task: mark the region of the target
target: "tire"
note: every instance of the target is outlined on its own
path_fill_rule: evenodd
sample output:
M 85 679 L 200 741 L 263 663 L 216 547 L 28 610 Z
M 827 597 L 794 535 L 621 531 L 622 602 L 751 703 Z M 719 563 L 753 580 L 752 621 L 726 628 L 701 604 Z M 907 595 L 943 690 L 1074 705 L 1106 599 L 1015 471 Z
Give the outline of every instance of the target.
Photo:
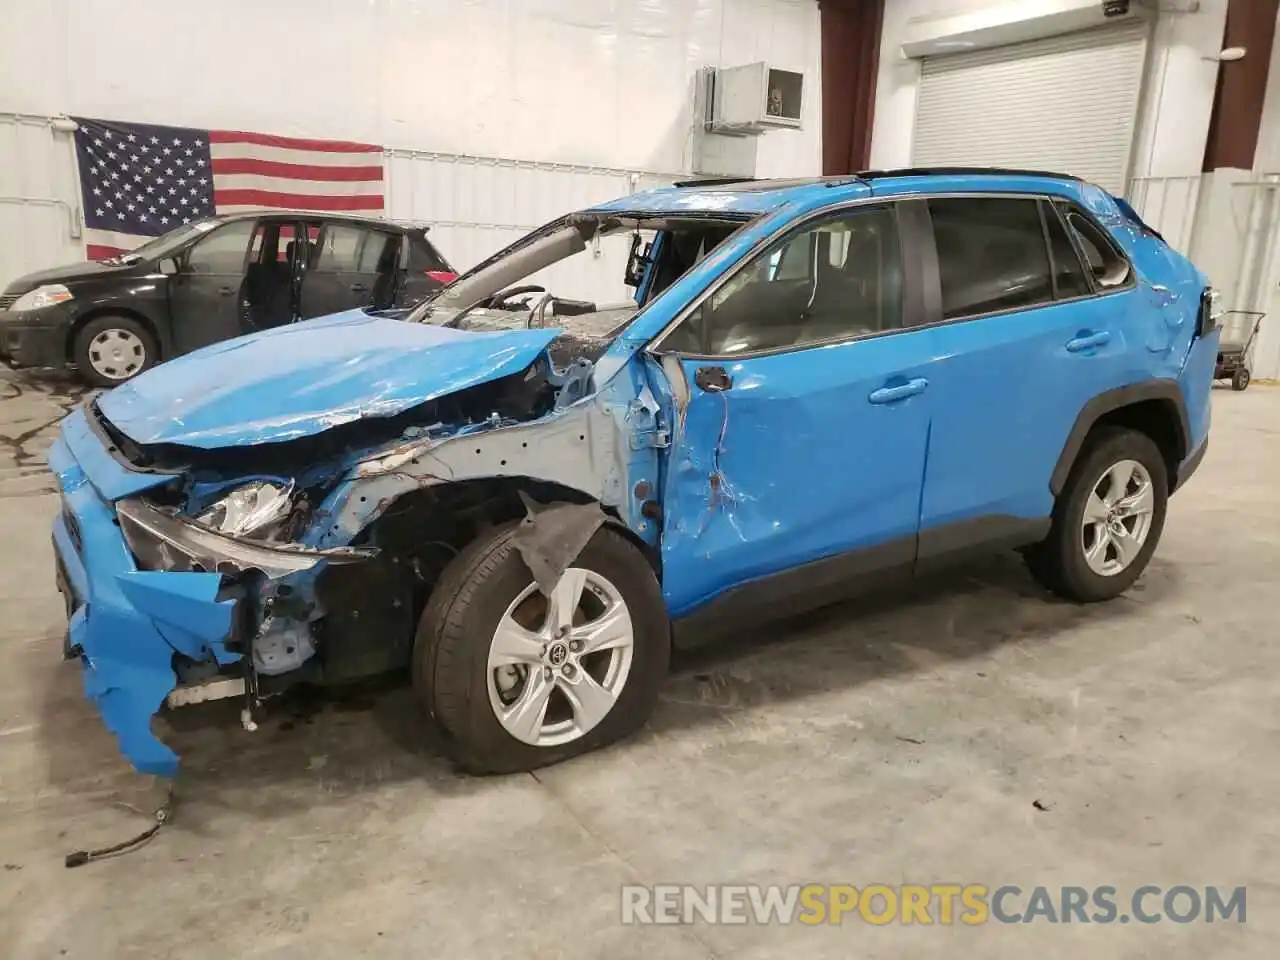
M 550 604 L 533 585 L 533 578 L 511 538 L 517 524 L 507 524 L 482 535 L 454 558 L 443 573 L 421 617 L 414 644 L 412 668 L 414 691 L 421 706 L 442 732 L 449 753 L 465 771 L 479 774 L 527 771 L 591 751 L 629 735 L 643 725 L 653 709 L 670 660 L 670 629 L 660 588 L 648 560 L 623 534 L 604 525 L 570 566 L 604 578 L 621 595 L 632 622 L 630 666 L 611 708 L 593 727 L 570 741 L 543 746 L 518 739 L 498 718 L 496 674 L 490 671 L 489 656 L 497 627 L 522 593 L 532 590 L 528 602 Z M 573 707 L 564 693 L 551 693 L 546 716 L 550 721 L 554 707 Z M 613 655 L 607 651 L 592 655 L 601 659 Z M 555 683 L 563 691 L 563 681 L 557 676 Z M 520 685 L 529 684 L 529 673 Z
M 77 332 L 73 346 L 73 362 L 81 376 L 95 386 L 112 387 L 124 382 L 155 365 L 158 360 L 158 352 L 154 337 L 146 325 L 133 318 L 121 315 L 106 315 L 92 319 Z
M 1251 381 L 1251 375 L 1249 370 L 1244 367 L 1239 367 L 1232 377 L 1231 386 L 1234 391 L 1242 391 L 1248 388 Z
M 1143 572 L 1158 544 L 1166 514 L 1168 495 L 1168 470 L 1164 457 L 1154 441 L 1147 435 L 1127 428 L 1105 427 L 1094 432 L 1073 467 L 1055 505 L 1050 532 L 1047 539 L 1024 553 L 1031 572 L 1041 584 L 1056 594 L 1077 602 L 1096 602 L 1115 598 L 1131 586 Z M 1106 575 L 1094 570 L 1086 554 L 1085 510 L 1091 497 L 1111 468 L 1127 461 L 1133 461 L 1144 469 L 1150 481 L 1151 509 L 1141 547 L 1122 569 Z M 1113 547 L 1104 547 L 1102 559 L 1112 555 Z M 1120 555 L 1117 548 L 1114 555 L 1118 563 Z

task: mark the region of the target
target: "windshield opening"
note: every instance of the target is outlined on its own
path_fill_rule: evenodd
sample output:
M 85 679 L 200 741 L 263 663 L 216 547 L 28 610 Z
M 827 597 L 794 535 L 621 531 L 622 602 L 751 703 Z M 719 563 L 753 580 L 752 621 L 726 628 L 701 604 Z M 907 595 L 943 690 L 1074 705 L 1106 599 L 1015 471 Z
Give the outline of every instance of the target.
M 565 326 L 564 318 L 607 317 L 609 329 L 616 329 L 743 224 L 746 219 L 692 215 L 681 212 L 662 214 L 589 213 L 572 214 L 539 228 L 469 271 L 412 312 L 407 320 L 474 330 L 524 326 Z
M 113 259 L 123 262 L 135 262 L 148 259 L 157 259 L 171 255 L 193 238 L 214 229 L 221 221 L 211 218 L 199 220 L 186 224 L 150 240 L 140 246 Z

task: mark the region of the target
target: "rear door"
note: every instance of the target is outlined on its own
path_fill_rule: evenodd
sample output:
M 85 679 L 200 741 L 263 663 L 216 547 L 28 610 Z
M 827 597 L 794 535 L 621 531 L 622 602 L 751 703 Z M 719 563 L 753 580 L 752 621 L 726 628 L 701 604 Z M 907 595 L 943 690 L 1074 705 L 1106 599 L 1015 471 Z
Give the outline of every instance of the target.
M 920 560 L 997 541 L 1017 542 L 1039 534 L 1054 507 L 1050 479 L 1079 413 L 1095 395 L 1145 377 L 1146 336 L 1133 319 L 1147 309 L 1138 291 L 1132 266 L 1082 210 L 1073 211 L 1081 227 L 1092 226 L 1097 263 L 1081 263 L 1082 242 L 1054 203 L 1034 196 L 944 196 L 928 200 L 936 252 L 935 325 L 937 356 L 929 374 L 934 414 L 921 509 Z
M 322 224 L 302 280 L 300 303 L 302 320 L 366 306 L 389 307 L 394 300 L 395 283 L 399 266 L 400 238 L 398 234 L 360 224 L 330 221 Z

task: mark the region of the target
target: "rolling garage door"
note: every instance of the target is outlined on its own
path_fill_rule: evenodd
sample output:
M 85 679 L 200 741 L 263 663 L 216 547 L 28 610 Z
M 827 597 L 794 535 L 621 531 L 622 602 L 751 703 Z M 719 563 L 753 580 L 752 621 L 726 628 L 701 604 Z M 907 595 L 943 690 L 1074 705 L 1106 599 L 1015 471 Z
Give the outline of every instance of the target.
M 1124 24 L 966 53 L 923 59 L 912 156 L 914 166 L 971 165 L 1051 170 L 1074 174 L 1121 195 L 1125 189 L 1139 101 L 1149 28 L 1147 21 L 1135 20 Z

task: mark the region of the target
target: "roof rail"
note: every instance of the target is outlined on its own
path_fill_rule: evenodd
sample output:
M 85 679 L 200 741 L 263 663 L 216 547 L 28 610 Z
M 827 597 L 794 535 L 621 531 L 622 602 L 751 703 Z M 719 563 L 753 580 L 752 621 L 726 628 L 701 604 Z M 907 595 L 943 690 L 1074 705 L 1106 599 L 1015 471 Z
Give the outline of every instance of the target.
M 856 175 L 858 178 L 871 179 L 893 177 L 944 175 L 991 175 L 1044 177 L 1076 181 L 1081 180 L 1076 176 L 1060 172 L 1011 168 L 972 166 L 940 166 L 936 167 L 920 167 L 864 171 Z
M 751 177 L 710 177 L 711 178 L 685 180 L 673 182 L 673 186 L 679 188 L 703 186 L 722 185 L 750 182 L 754 182 L 759 178 Z

